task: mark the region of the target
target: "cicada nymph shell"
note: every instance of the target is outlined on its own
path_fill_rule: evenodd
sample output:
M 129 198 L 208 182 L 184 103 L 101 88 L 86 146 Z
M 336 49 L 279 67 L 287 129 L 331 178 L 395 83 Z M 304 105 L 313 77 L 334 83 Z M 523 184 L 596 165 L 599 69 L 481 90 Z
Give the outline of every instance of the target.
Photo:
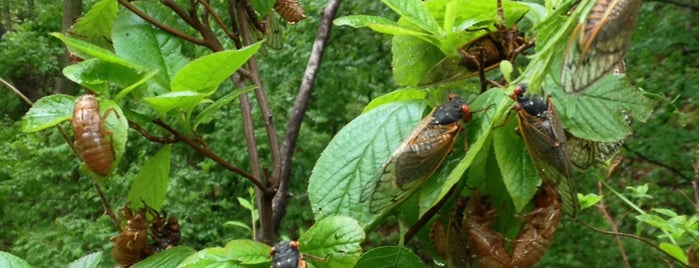
M 71 121 L 75 140 L 74 144 L 75 148 L 78 153 L 80 158 L 90 170 L 102 176 L 106 176 L 110 169 L 114 155 L 111 139 L 111 134 L 105 127 L 103 119 L 100 115 L 100 111 L 99 104 L 93 95 L 83 95 L 76 100 Z

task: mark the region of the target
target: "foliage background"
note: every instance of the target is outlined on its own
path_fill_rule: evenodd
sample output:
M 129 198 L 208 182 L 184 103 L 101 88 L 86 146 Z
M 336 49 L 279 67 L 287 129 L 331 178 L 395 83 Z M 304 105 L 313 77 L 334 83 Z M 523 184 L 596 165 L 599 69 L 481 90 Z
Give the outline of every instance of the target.
M 625 158 L 619 172 L 609 184 L 624 193 L 624 187 L 648 184 L 650 198 L 632 199 L 643 208 L 659 207 L 671 209 L 682 214 L 694 214 L 694 205 L 684 196 L 693 196 L 691 182 L 694 176 L 692 165 L 699 142 L 697 100 L 699 96 L 699 64 L 694 60 L 699 52 L 699 10 L 650 0 L 642 6 L 627 63 L 629 77 L 652 96 L 656 110 L 648 122 L 634 122 L 634 133 L 621 152 Z M 49 267 L 62 266 L 88 253 L 111 249 L 109 238 L 116 233 L 102 208 L 90 182 L 78 173 L 78 161 L 57 132 L 47 131 L 31 134 L 21 133 L 17 122 L 27 109 L 9 90 L 0 95 L 2 115 L 0 169 L 0 227 L 0 250 L 10 252 L 36 265 Z M 394 89 L 390 63 L 390 37 L 364 29 L 337 27 L 332 32 L 307 116 L 302 128 L 293 164 L 291 190 L 293 194 L 282 227 L 281 235 L 294 239 L 314 222 L 305 190 L 310 172 L 319 154 L 338 130 L 358 114 L 370 100 Z M 177 215 L 183 228 L 183 244 L 197 249 L 225 244 L 228 240 L 251 237 L 245 230 L 223 225 L 227 220 L 250 222 L 249 212 L 233 201 L 235 196 L 246 197 L 250 185 L 185 147 L 176 144 L 173 149 L 170 186 L 164 207 L 172 214 Z M 63 48 L 59 41 L 46 34 L 60 30 L 61 11 L 55 1 L 35 0 L 32 9 L 27 9 L 24 1 L 5 0 L 1 3 L 11 8 L 13 30 L 0 37 L 0 77 L 11 80 L 17 87 L 34 89 L 35 97 L 54 93 L 52 81 L 61 75 L 58 60 Z M 280 51 L 270 51 L 267 57 L 258 58 L 280 136 L 293 103 L 318 25 L 319 14 L 325 3 L 321 1 L 302 2 L 309 18 L 297 25 L 285 27 L 285 48 Z M 574 222 L 564 220 L 549 251 L 539 266 L 594 267 L 619 267 L 622 261 L 613 237 L 597 233 Z M 127 189 L 145 158 L 160 149 L 132 131 L 130 142 L 116 177 L 103 186 L 107 198 L 116 206 L 125 202 Z M 230 148 L 232 143 L 242 144 L 244 139 L 239 121 L 234 118 L 228 121 L 214 120 L 200 127 L 211 147 Z M 657 235 L 651 228 L 625 216 L 630 208 L 612 197 L 605 200 L 610 214 L 615 215 L 621 231 L 653 238 Z M 648 246 L 635 240 L 623 239 L 630 263 L 635 266 L 658 266 L 663 264 Z M 338 16 L 353 14 L 369 14 L 391 18 L 394 14 L 379 2 L 359 3 L 349 1 L 342 4 Z M 581 193 L 597 193 L 595 174 L 591 172 L 578 182 Z M 581 220 L 601 227 L 606 224 L 601 214 L 593 208 L 582 212 Z M 220 150 L 232 163 L 247 163 L 246 151 Z M 390 232 L 392 228 L 387 227 L 368 235 L 370 243 L 387 244 L 385 232 Z M 220 118 L 230 118 L 234 111 L 220 111 Z M 93 3 L 85 1 L 83 11 Z M 258 109 L 253 109 L 254 116 L 259 119 Z M 114 264 L 103 262 L 106 267 Z

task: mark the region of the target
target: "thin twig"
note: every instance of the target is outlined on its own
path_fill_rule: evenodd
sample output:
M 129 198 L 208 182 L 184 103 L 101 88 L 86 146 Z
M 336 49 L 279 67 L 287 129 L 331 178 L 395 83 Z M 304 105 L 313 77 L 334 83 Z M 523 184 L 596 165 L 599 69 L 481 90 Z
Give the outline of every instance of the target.
M 605 203 L 603 198 L 601 199 L 599 205 L 597 206 L 600 212 L 601 212 L 613 231 L 614 232 L 618 232 L 617 225 L 611 215 L 607 212 Z M 631 267 L 624 247 L 620 237 L 616 235 L 615 239 L 617 243 L 625 265 L 627 268 Z M 598 191 L 600 196 L 604 196 L 603 186 L 601 182 L 598 182 Z
M 143 136 L 149 140 L 155 142 L 166 144 L 176 143 L 178 141 L 177 140 L 171 137 L 158 137 L 153 135 L 149 133 L 139 125 L 134 122 L 128 119 L 128 123 L 129 127 L 130 127 L 138 132 Z
M 626 150 L 631 152 L 635 155 L 644 160 L 648 162 L 659 166 L 669 170 L 669 171 L 686 180 L 693 180 L 689 176 L 685 175 L 675 168 L 671 166 L 652 159 L 650 157 L 646 156 L 639 152 L 629 147 L 625 144 L 624 147 Z
M 260 187 L 263 191 L 267 191 L 267 189 L 264 185 L 260 184 L 258 180 L 252 175 L 234 166 L 221 158 L 210 150 L 201 146 L 199 143 L 191 139 L 180 133 L 174 129 L 170 126 L 159 119 L 152 121 L 157 125 L 161 127 L 169 132 L 174 135 L 175 139 L 184 143 L 196 150 L 200 153 L 204 155 L 213 160 L 225 168 L 246 178 L 252 182 L 258 187 Z
M 27 104 L 30 106 L 33 106 L 33 102 L 30 100 L 25 96 L 16 88 L 11 84 L 5 80 L 1 78 L 0 77 L 0 82 L 1 82 L 7 87 L 11 90 Z
M 228 29 L 223 21 L 208 3 L 207 1 L 202 0 L 198 0 L 207 10 L 213 17 L 214 19 L 228 37 L 232 40 L 236 39 L 236 36 Z
M 133 5 L 127 0 L 118 0 L 120 4 L 128 9 L 135 14 L 151 24 L 157 27 L 166 32 L 188 41 L 195 44 L 200 45 L 206 45 L 205 41 L 194 37 L 175 29 L 163 24 L 147 14 Z
M 99 196 L 103 204 L 105 210 L 105 214 L 107 214 L 113 222 L 119 232 L 120 232 L 124 231 L 122 230 L 120 222 L 118 221 L 111 208 L 108 201 L 104 195 L 98 183 L 93 179 L 92 181 L 93 185 Z
M 301 125 L 304 118 L 309 101 L 313 91 L 313 85 L 318 73 L 331 30 L 332 26 L 332 22 L 335 17 L 341 0 L 329 0 L 324 10 L 322 11 L 320 24 L 300 87 L 294 105 L 293 109 L 287 124 L 287 127 L 281 148 L 281 171 L 278 191 L 273 200 L 273 206 L 276 208 L 286 206 L 288 196 L 288 188 L 291 170 L 291 161 L 296 145 Z M 284 215 L 285 211 L 276 209 L 273 218 L 276 227 L 279 225 Z

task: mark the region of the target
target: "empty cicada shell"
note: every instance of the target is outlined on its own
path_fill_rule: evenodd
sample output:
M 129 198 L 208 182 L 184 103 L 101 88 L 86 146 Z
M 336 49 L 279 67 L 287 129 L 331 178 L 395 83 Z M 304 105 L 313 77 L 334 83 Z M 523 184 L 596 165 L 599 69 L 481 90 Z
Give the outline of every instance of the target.
M 512 244 L 512 263 L 514 267 L 527 267 L 535 265 L 545 254 L 552 241 L 561 217 L 561 203 L 555 189 L 550 185 L 545 183 L 540 190 L 539 194 L 534 198 L 535 208 L 532 212 L 525 215 L 523 226 L 518 235 Z
M 561 85 L 565 92 L 574 93 L 582 91 L 606 74 L 610 73 L 625 56 L 628 51 L 637 16 L 643 0 L 597 0 L 584 21 L 575 30 L 568 47 L 561 72 Z
M 566 214 L 572 217 L 576 215 L 579 205 L 577 198 L 576 186 L 571 174 L 572 166 L 565 148 L 567 139 L 559 117 L 553 103 L 552 97 L 548 96 L 545 100 L 542 96 L 530 94 L 525 95 L 526 86 L 522 84 L 516 87 L 511 97 L 516 102 L 514 107 L 517 111 L 519 124 L 517 129 L 523 140 L 532 162 L 540 176 L 546 182 L 555 186 L 563 202 L 563 209 Z
M 126 219 L 126 225 L 123 231 L 119 234 L 111 239 L 115 244 L 112 250 L 112 255 L 115 261 L 123 267 L 128 267 L 140 261 L 147 256 L 145 253 L 147 238 L 147 229 L 148 225 L 146 215 L 146 208 L 141 209 L 134 215 L 131 209 L 127 206 L 120 210 L 120 215 L 122 219 Z
M 469 234 L 470 248 L 475 254 L 481 267 L 508 267 L 513 260 L 505 248 L 506 239 L 502 234 L 491 229 L 491 225 L 495 217 L 495 210 L 491 210 L 486 201 L 479 197 L 478 192 L 474 191 L 468 203 L 466 223 L 464 227 Z
M 102 176 L 106 176 L 110 169 L 113 159 L 113 149 L 111 139 L 111 133 L 105 128 L 103 119 L 100 115 L 100 111 L 99 104 L 93 95 L 85 95 L 78 98 L 75 103 L 73 114 L 71 121 L 75 139 L 74 146 L 81 159 L 90 170 Z
M 447 267 L 475 267 L 473 255 L 474 255 L 469 246 L 469 231 L 464 228 L 466 224 L 466 201 L 460 196 L 456 202 L 456 207 L 454 212 L 451 216 L 447 227 L 445 228 L 439 221 L 435 221 L 430 231 L 430 238 L 441 258 L 447 261 Z
M 274 7 L 274 9 L 283 19 L 289 23 L 294 24 L 306 18 L 304 11 L 297 0 L 276 0 Z
M 463 123 L 472 119 L 469 107 L 463 99 L 453 96 L 450 101 L 437 107 L 417 125 L 390 157 L 377 175 L 376 184 L 369 184 L 363 190 L 361 196 L 362 203 L 368 201 L 372 213 L 383 213 L 388 211 L 400 204 L 419 188 L 434 172 L 441 164 L 451 150 L 459 133 L 461 132 Z

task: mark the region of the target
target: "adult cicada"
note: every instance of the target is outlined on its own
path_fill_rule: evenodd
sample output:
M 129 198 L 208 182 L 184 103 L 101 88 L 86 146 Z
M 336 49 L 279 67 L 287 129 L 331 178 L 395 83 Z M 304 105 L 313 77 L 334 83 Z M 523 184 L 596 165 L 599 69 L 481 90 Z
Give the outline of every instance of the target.
M 384 213 L 397 206 L 418 189 L 434 172 L 444 160 L 451 150 L 464 123 L 471 120 L 471 114 L 468 104 L 462 99 L 452 95 L 449 101 L 437 107 L 416 126 L 389 158 L 377 174 L 376 183 L 366 185 L 362 192 L 361 197 L 362 202 L 369 201 L 370 211 L 374 213 Z
M 459 47 L 457 51 L 461 58 L 456 58 L 446 57 L 440 61 L 425 74 L 424 78 L 420 83 L 421 86 L 426 86 L 463 80 L 476 75 L 480 77 L 482 88 L 482 92 L 486 90 L 488 84 L 492 82 L 486 78 L 485 73 L 498 67 L 501 61 L 506 60 L 513 61 L 518 54 L 529 46 L 519 33 L 516 24 L 508 27 L 503 12 L 501 0 L 497 0 L 498 13 L 501 22 L 495 24 L 495 32 L 486 28 L 486 34 L 474 39 Z
M 270 254 L 272 257 L 272 268 L 306 268 L 307 266 L 304 255 L 300 253 L 300 245 L 298 241 L 281 241 L 273 246 L 270 250 Z
M 574 31 L 565 56 L 564 65 L 561 71 L 561 84 L 564 91 L 570 93 L 576 93 L 582 91 L 606 74 L 610 73 L 623 59 L 629 48 L 633 31 L 642 0 L 597 0 L 584 21 Z
M 100 116 L 100 111 L 99 104 L 93 95 L 85 95 L 78 98 L 75 103 L 71 122 L 75 140 L 74 145 L 77 152 L 80 158 L 90 170 L 102 176 L 106 176 L 110 169 L 114 156 L 111 138 L 111 133 L 105 128 L 102 116 Z M 104 115 L 106 117 L 111 109 Z
M 547 183 L 554 185 L 562 199 L 564 212 L 574 218 L 579 207 L 576 189 L 572 176 L 572 166 L 566 151 L 566 143 L 567 139 L 551 96 L 546 97 L 530 94 L 526 94 L 526 85 L 520 84 L 515 89 L 511 97 L 515 101 L 514 108 L 516 109 L 519 123 L 517 129 L 523 140 L 533 164 L 541 178 Z

